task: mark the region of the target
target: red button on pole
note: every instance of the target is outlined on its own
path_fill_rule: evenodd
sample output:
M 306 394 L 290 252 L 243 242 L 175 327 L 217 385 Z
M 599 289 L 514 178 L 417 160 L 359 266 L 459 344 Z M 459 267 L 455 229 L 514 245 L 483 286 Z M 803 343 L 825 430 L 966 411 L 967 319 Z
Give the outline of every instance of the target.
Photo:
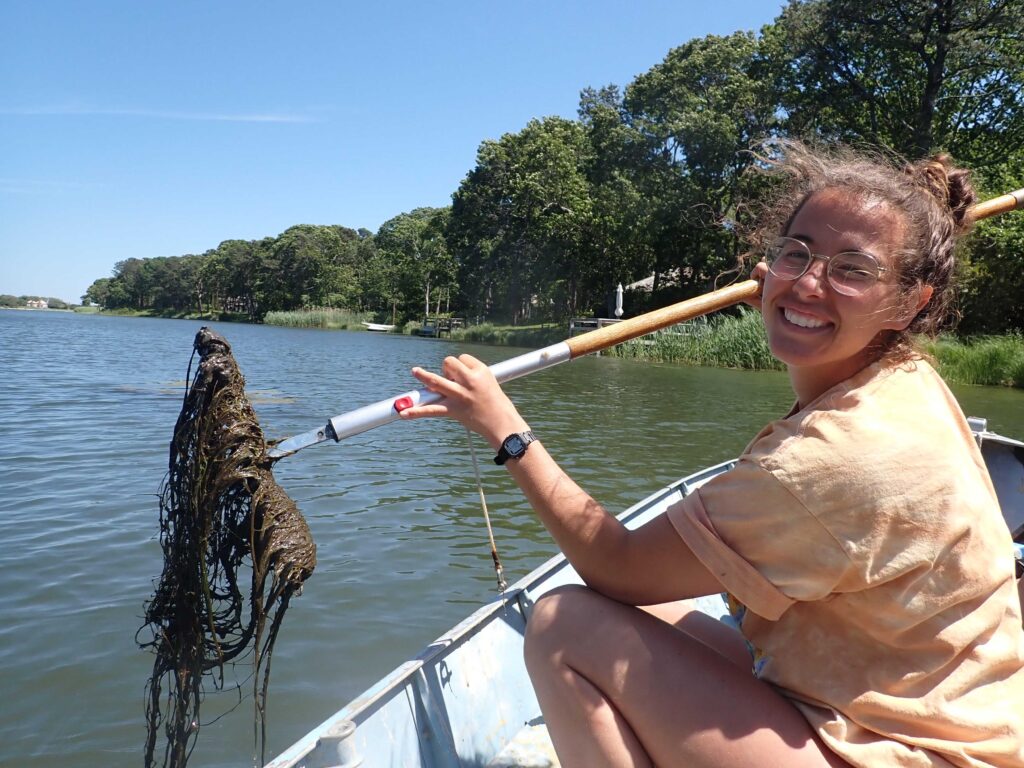
M 408 396 L 404 396 L 396 399 L 393 404 L 394 410 L 399 413 L 400 413 L 406 409 L 412 407 L 414 404 L 412 397 Z

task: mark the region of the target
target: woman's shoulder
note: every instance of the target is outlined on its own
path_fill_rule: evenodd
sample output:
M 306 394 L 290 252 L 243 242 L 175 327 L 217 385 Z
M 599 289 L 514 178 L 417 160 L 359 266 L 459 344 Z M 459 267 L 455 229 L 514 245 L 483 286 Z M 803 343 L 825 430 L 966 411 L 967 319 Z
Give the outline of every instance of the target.
M 875 364 L 834 388 L 800 410 L 767 426 L 742 457 L 771 473 L 810 508 L 824 511 L 832 505 L 845 510 L 852 504 L 879 510 L 905 506 L 916 496 L 916 488 L 945 493 L 966 490 L 952 487 L 949 477 L 970 478 L 970 491 L 978 495 L 988 486 L 983 464 L 967 422 L 951 393 L 926 360 L 896 365 Z
M 895 364 L 875 363 L 824 393 L 817 399 L 791 414 L 768 425 L 749 446 L 748 453 L 773 458 L 777 462 L 793 463 L 805 456 L 815 467 L 832 455 L 841 461 L 860 456 L 868 465 L 893 454 L 924 451 L 929 454 L 955 449 L 959 459 L 972 442 L 966 421 L 955 399 L 931 365 L 924 359 Z

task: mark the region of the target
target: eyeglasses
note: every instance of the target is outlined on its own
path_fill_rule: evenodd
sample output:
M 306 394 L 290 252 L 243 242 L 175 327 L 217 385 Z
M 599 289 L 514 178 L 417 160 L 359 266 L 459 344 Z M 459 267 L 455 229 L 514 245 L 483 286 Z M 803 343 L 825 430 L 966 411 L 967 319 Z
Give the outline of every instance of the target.
M 887 269 L 879 264 L 877 259 L 870 254 L 858 251 L 841 252 L 830 257 L 812 253 L 804 242 L 788 237 L 781 237 L 776 239 L 766 251 L 765 260 L 772 275 L 782 280 L 797 280 L 806 273 L 815 259 L 820 259 L 827 264 L 826 274 L 829 283 L 836 292 L 849 296 L 857 296 L 869 289 Z

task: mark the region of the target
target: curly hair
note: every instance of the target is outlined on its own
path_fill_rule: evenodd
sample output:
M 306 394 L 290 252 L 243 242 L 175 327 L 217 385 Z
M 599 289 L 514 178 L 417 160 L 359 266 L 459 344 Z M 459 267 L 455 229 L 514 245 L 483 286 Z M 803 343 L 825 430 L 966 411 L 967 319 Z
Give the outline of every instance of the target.
M 811 196 L 825 190 L 841 190 L 861 199 L 885 204 L 899 216 L 904 226 L 904 247 L 893 256 L 902 289 L 909 293 L 924 285 L 932 286 L 933 295 L 904 331 L 894 333 L 885 343 L 886 353 L 902 357 L 915 354 L 911 338 L 916 334 L 934 335 L 956 320 L 955 306 L 956 244 L 972 225 L 970 210 L 976 199 L 968 170 L 955 167 L 950 156 L 942 153 L 913 163 L 878 151 L 868 152 L 844 146 L 822 147 L 787 139 L 776 139 L 763 143 L 755 155 L 754 169 L 777 180 L 759 206 L 755 222 L 746 237 L 758 255 L 779 235 L 785 233 L 794 217 Z

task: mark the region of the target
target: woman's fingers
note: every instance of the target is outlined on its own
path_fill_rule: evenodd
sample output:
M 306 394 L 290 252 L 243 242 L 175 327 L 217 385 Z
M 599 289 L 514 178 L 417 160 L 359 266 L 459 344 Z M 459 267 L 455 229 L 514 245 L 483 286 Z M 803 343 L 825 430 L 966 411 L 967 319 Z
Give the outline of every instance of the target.
M 445 404 L 432 404 L 428 405 L 414 406 L 400 411 L 400 418 L 407 420 L 413 420 L 421 418 L 447 416 L 451 413 Z
M 463 354 L 458 357 L 458 361 L 464 365 L 468 370 L 477 370 L 487 367 L 485 363 L 471 355 L 467 354 Z
M 763 288 L 765 278 L 768 273 L 768 268 L 766 262 L 761 261 L 754 265 L 751 274 L 751 278 L 757 280 Z M 761 290 L 757 295 L 746 300 L 743 302 L 757 309 L 761 309 Z
M 459 389 L 459 385 L 449 376 L 443 376 L 419 367 L 412 368 L 412 374 L 430 390 L 443 395 L 447 397 L 456 394 Z
M 411 407 L 401 412 L 404 419 L 413 419 L 436 416 L 445 416 L 455 419 L 472 431 L 477 432 L 496 445 L 509 433 L 526 429 L 525 422 L 501 388 L 491 369 L 481 361 L 469 355 L 457 357 L 448 357 L 441 363 L 442 376 L 418 367 L 412 369 L 413 375 L 431 391 L 444 398 L 443 402 Z

